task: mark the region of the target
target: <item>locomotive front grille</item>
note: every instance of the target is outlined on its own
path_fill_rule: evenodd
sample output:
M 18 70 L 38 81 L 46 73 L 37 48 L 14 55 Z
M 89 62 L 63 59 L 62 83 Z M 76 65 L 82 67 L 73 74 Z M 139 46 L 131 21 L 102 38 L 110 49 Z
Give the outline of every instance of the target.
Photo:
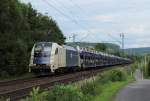
M 31 69 L 49 69 L 50 68 L 50 64 L 49 66 L 45 64 L 39 64 L 41 65 L 37 64 L 35 65 L 37 66 L 32 66 Z

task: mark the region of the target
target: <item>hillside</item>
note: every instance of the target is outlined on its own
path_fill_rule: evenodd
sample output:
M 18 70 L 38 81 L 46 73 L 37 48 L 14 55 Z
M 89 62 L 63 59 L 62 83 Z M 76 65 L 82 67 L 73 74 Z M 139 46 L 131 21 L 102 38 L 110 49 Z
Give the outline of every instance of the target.
M 142 48 L 133 48 L 125 49 L 126 52 L 130 54 L 136 54 L 140 55 L 149 54 L 150 52 L 150 47 L 146 47 Z
M 128 54 L 136 55 L 140 55 L 149 54 L 150 52 L 150 47 L 146 47 L 142 48 L 131 48 L 125 49 L 125 52 Z M 76 42 L 74 43 L 70 42 L 65 44 L 68 44 L 66 45 L 74 46 L 87 47 L 92 48 L 98 43 L 94 43 L 82 42 Z M 120 47 L 118 45 L 110 43 L 103 43 L 106 45 L 107 49 L 108 52 L 112 51 L 110 52 L 114 51 L 112 52 L 117 51 L 119 50 L 120 52 Z
M 85 47 L 92 48 L 98 43 L 94 43 L 82 42 L 76 42 L 74 43 L 70 42 L 65 44 L 72 46 L 76 46 Z M 103 43 L 106 45 L 107 49 L 108 50 L 110 50 L 113 51 L 111 50 L 116 51 L 120 50 L 120 47 L 118 45 L 110 43 Z

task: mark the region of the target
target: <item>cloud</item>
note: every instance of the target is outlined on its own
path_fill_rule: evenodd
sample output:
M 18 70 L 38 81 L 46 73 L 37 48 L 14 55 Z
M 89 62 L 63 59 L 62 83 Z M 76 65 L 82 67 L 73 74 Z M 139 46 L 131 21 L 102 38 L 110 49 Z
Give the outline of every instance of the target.
M 129 26 L 129 30 L 127 30 L 131 33 L 141 34 L 139 35 L 141 35 L 145 33 L 146 29 L 147 28 L 143 25 L 138 24 L 136 25 L 131 25 Z
M 95 16 L 94 16 L 90 18 L 89 19 L 89 20 L 99 22 L 110 22 L 114 21 L 114 20 L 113 16 L 109 15 L 97 15 Z
M 133 38 L 143 38 L 141 39 L 145 38 L 150 37 L 150 31 L 149 27 L 150 25 L 146 24 L 129 24 L 129 27 L 127 27 L 126 32 L 129 33 L 131 33 L 129 34 L 135 37 Z

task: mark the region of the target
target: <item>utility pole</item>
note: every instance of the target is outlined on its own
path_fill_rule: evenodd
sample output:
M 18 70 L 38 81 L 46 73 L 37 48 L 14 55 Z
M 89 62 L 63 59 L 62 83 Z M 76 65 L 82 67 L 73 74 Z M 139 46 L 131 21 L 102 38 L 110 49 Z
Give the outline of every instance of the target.
M 121 40 L 123 54 L 124 56 L 124 37 L 125 37 L 124 33 L 121 33 L 120 35 L 122 42 Z
M 73 42 L 74 44 L 76 40 L 76 36 L 78 35 L 74 34 L 73 35 Z
M 145 67 L 144 70 L 146 75 L 147 73 L 147 56 L 145 55 L 144 59 L 145 57 Z
M 76 36 L 78 35 L 74 34 L 70 37 L 68 38 L 72 38 L 72 42 L 75 43 L 76 39 Z
M 121 41 L 122 47 L 123 50 L 124 48 L 124 36 L 125 38 L 124 33 L 121 33 L 120 36 L 122 39 L 122 43 Z

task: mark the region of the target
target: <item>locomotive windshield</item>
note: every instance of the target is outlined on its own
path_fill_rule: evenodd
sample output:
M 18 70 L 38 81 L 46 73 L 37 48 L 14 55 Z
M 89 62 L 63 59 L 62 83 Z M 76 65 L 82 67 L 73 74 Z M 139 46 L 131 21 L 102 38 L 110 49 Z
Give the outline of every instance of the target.
M 46 42 L 40 42 L 35 44 L 34 55 L 34 63 L 39 64 L 48 64 L 50 61 L 50 56 L 52 45 L 52 43 Z
M 46 52 L 50 51 L 51 49 L 51 44 L 50 43 L 46 43 L 45 42 L 43 51 Z
M 51 48 L 52 44 L 51 43 L 41 42 L 40 43 L 36 43 L 35 48 L 35 53 L 36 51 L 39 52 L 37 51 L 41 52 L 43 51 L 46 52 L 51 51 Z

